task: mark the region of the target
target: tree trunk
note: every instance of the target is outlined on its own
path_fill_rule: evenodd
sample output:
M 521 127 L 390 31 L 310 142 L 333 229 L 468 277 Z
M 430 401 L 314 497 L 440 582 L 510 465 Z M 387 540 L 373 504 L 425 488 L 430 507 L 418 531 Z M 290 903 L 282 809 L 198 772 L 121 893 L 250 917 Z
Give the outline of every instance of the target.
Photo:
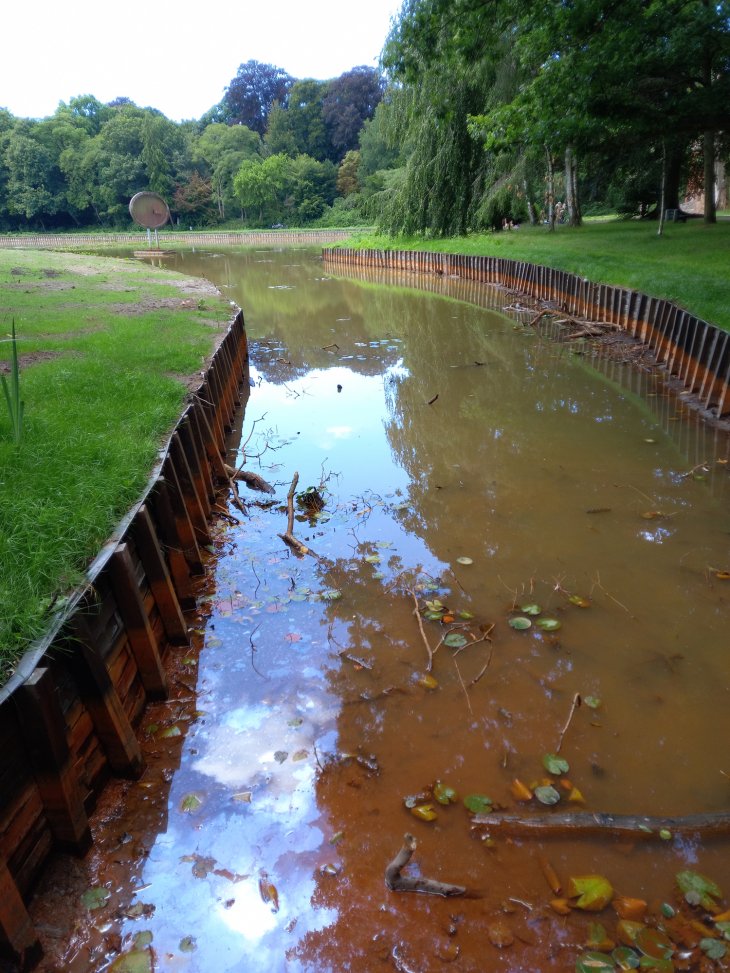
M 533 202 L 529 193 L 527 179 L 523 179 L 523 184 L 530 225 L 534 226 L 538 223 Z
M 704 165 L 704 222 L 708 224 L 716 223 L 715 182 L 715 133 L 711 131 L 705 131 L 703 139 Z
M 685 155 L 686 145 L 673 145 L 665 146 L 664 153 L 664 195 L 664 209 L 681 209 L 679 194 L 682 163 Z
M 554 161 L 550 149 L 546 144 L 545 148 L 546 156 L 546 178 L 547 186 L 546 193 L 547 215 L 549 230 L 554 232 L 555 226 L 554 195 Z
M 657 235 L 662 236 L 664 227 L 666 208 L 667 169 L 667 158 L 666 143 L 662 142 L 662 149 L 661 184 L 660 188 L 659 209 L 659 220 L 658 224 Z
M 724 160 L 716 159 L 715 164 L 716 205 L 716 209 L 728 209 L 728 195 L 727 172 Z
M 574 149 L 568 145 L 565 151 L 565 171 L 566 205 L 568 213 L 568 224 L 575 227 L 582 225 L 582 215 L 580 209 L 577 186 L 577 158 Z

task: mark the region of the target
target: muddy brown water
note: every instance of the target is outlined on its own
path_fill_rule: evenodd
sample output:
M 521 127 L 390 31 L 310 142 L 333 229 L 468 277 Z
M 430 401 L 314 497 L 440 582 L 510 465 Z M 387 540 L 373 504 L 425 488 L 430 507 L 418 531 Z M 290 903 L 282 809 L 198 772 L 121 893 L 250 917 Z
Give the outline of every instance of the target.
M 596 873 L 608 878 L 618 894 L 672 902 L 675 872 L 689 867 L 709 875 L 730 893 L 728 842 L 675 839 L 647 845 L 586 838 L 487 840 L 473 825 L 462 799 L 476 794 L 523 816 L 551 813 L 536 802 L 518 804 L 511 789 L 515 777 L 532 788 L 550 778 L 563 798 L 557 809 L 665 816 L 727 810 L 730 797 L 728 635 L 730 532 L 726 436 L 703 428 L 659 382 L 616 367 L 603 374 L 580 356 L 498 311 L 420 292 L 413 277 L 377 284 L 327 275 L 315 251 L 293 250 L 175 254 L 165 264 L 211 280 L 244 309 L 251 348 L 252 384 L 237 456 L 276 487 L 276 505 L 254 506 L 266 496 L 247 492 L 250 516 L 236 525 L 220 520 L 197 615 L 190 620 L 200 652 L 179 652 L 174 669 L 175 700 L 150 710 L 143 726 L 149 769 L 141 782 L 113 785 L 95 818 L 96 850 L 80 865 L 61 859 L 34 908 L 47 949 L 46 970 L 127 969 L 117 957 L 137 945 L 143 967 L 166 971 L 506 971 L 573 970 L 591 916 L 554 914 L 539 857 L 547 857 L 560 878 Z M 419 840 L 411 872 L 467 886 L 468 896 L 454 899 L 387 891 L 383 874 L 406 832 Z M 326 504 L 316 518 L 297 513 L 293 532 L 318 555 L 298 558 L 278 538 L 286 529 L 285 498 L 295 470 L 302 490 L 318 486 Z M 447 605 L 452 623 L 414 617 L 414 597 Z M 102 909 L 77 908 L 81 891 L 99 885 L 111 894 Z M 543 768 L 543 757 L 558 750 L 569 766 L 562 783 Z M 443 806 L 423 793 L 438 780 L 456 792 L 456 802 Z M 409 795 L 435 808 L 436 820 L 420 821 L 404 804 Z M 438 646 L 429 675 L 428 654 L 447 633 L 465 638 L 464 647 Z M 509 297 L 493 291 L 483 302 L 501 308 Z M 585 802 L 568 802 L 567 777 Z M 509 626 L 517 615 L 533 622 L 525 631 Z M 611 932 L 615 919 L 609 907 L 599 918 Z M 559 623 L 552 632 L 538 627 L 545 617 Z M 586 702 L 569 716 L 577 693 Z

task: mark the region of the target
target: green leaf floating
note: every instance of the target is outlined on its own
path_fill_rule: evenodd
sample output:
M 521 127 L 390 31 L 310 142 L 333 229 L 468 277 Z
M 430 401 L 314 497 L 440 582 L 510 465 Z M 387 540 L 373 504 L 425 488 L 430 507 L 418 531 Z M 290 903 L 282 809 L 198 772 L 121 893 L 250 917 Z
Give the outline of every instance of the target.
M 548 806 L 557 804 L 560 800 L 560 793 L 552 786 L 548 785 L 546 786 L 540 786 L 534 789 L 534 794 L 538 801 L 543 804 Z
M 627 971 L 639 968 L 640 960 L 636 952 L 627 946 L 620 946 L 613 950 L 611 955 L 614 962 L 620 971 Z
M 455 802 L 458 798 L 456 791 L 452 788 L 444 784 L 440 781 L 437 781 L 433 788 L 433 795 L 437 802 L 443 805 L 447 805 Z
M 573 905 L 581 910 L 595 912 L 601 911 L 611 900 L 614 894 L 613 887 L 607 879 L 599 875 L 586 875 L 570 878 L 568 888 L 568 897 L 578 899 Z
M 562 626 L 562 623 L 558 620 L 554 618 L 541 618 L 536 623 L 541 630 L 548 632 L 558 631 Z
M 520 609 L 525 615 L 536 616 L 541 613 L 542 609 L 540 605 L 536 603 L 528 603 L 530 604 L 521 605 Z
M 722 898 L 722 891 L 716 883 L 700 873 L 688 870 L 677 873 L 676 877 L 677 885 L 684 895 L 688 903 L 694 905 L 699 905 L 710 911 L 716 906 L 713 900 Z
M 109 899 L 111 894 L 109 890 L 103 887 L 93 887 L 85 891 L 81 897 L 81 901 L 84 907 L 90 911 L 94 911 L 104 907 Z
M 510 619 L 509 624 L 513 629 L 520 630 L 526 630 L 531 627 L 532 623 L 529 618 L 522 616 L 518 616 Z
M 468 639 L 460 632 L 450 632 L 444 639 L 444 644 L 452 648 L 460 648 L 464 646 L 468 643 Z
M 555 754 L 549 753 L 543 756 L 542 761 L 544 767 L 550 774 L 557 775 L 567 774 L 570 768 L 569 764 L 565 759 Z
M 471 813 L 478 814 L 491 813 L 493 801 L 488 796 L 477 794 L 471 794 L 464 798 L 464 804 Z

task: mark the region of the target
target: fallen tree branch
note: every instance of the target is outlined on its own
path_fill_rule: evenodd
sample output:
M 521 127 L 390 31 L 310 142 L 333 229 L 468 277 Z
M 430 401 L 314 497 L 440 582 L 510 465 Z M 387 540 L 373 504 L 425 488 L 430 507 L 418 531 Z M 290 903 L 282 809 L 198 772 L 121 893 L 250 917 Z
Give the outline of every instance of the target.
M 243 481 L 250 489 L 270 494 L 275 494 L 274 488 L 258 474 L 239 468 L 235 469 L 226 464 L 225 468 L 228 475 L 232 481 L 237 480 Z
M 401 871 L 409 862 L 417 845 L 417 841 L 413 835 L 406 833 L 404 837 L 404 843 L 393 860 L 387 866 L 385 872 L 385 881 L 388 888 L 393 891 L 408 891 L 439 895 L 446 897 L 464 895 L 467 887 L 445 883 L 439 881 L 421 877 L 417 878 L 402 876 Z
M 484 815 L 475 815 L 472 820 L 473 827 L 487 830 L 491 835 L 500 834 L 521 838 L 607 837 L 646 841 L 667 840 L 667 834 L 685 836 L 712 837 L 730 834 L 730 812 L 721 812 L 672 817 L 640 816 L 597 812 L 539 813 L 524 816 L 495 812 Z
M 580 694 L 576 692 L 573 697 L 571 708 L 568 718 L 560 734 L 559 741 L 555 752 L 559 753 L 561 749 L 565 735 L 570 725 L 576 710 L 580 706 L 582 702 Z
M 307 553 L 318 559 L 318 555 L 296 538 L 293 533 L 294 513 L 293 499 L 299 476 L 298 472 L 295 471 L 287 497 L 287 506 L 288 520 L 286 533 L 278 535 L 294 552 L 298 556 L 303 558 Z

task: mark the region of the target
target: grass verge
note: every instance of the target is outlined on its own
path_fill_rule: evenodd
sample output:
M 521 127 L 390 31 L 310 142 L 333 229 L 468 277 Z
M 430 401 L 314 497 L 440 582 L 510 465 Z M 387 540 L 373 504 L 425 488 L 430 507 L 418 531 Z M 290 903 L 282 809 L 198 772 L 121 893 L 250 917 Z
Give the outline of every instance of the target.
M 521 226 L 517 231 L 469 235 L 461 238 L 429 239 L 418 237 L 391 238 L 372 234 L 355 234 L 343 246 L 389 249 L 429 250 L 517 259 L 574 272 L 593 281 L 633 288 L 653 296 L 671 300 L 700 317 L 726 330 L 730 327 L 730 220 L 708 226 L 696 219 L 683 224 L 668 224 L 662 236 L 658 237 L 656 224 L 634 221 L 590 221 L 578 229 L 558 225 L 554 234 L 541 227 Z
M 0 250 L 0 367 L 6 372 L 11 356 L 9 333 L 14 319 L 18 340 L 21 396 L 25 404 L 22 443 L 14 444 L 9 415 L 0 411 L 0 685 L 29 643 L 43 632 L 54 597 L 75 585 L 118 521 L 139 496 L 164 439 L 183 407 L 187 380 L 200 371 L 230 319 L 230 309 L 210 285 L 138 263 L 62 253 Z

